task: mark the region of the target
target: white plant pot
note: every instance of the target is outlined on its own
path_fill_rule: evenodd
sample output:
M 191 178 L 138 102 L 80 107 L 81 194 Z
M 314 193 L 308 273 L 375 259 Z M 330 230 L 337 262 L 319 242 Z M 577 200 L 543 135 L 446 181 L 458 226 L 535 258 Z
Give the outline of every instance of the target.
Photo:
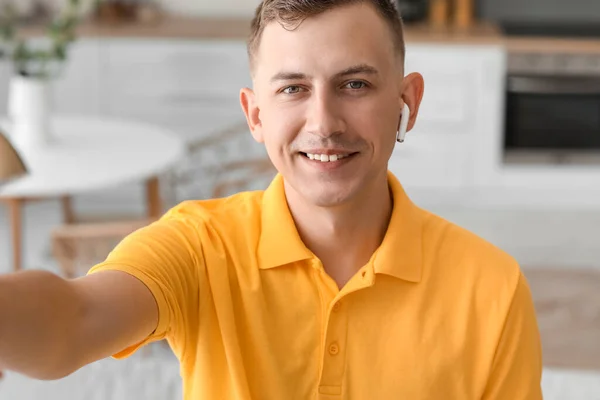
M 52 84 L 50 80 L 34 78 L 28 78 L 20 76 L 14 76 L 11 80 L 9 89 L 8 108 L 8 114 L 10 122 L 10 135 L 13 145 L 22 151 L 26 151 L 47 146 L 53 142 L 51 127 L 51 88 Z

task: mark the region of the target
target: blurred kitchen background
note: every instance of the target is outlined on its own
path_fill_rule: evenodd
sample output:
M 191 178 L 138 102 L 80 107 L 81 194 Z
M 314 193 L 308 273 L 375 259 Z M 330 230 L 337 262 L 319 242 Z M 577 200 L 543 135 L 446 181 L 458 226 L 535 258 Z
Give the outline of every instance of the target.
M 533 290 L 544 347 L 544 393 L 546 399 L 600 400 L 600 0 L 397 0 L 406 22 L 407 71 L 424 74 L 426 89 L 419 120 L 403 145 L 397 147 L 389 165 L 417 204 L 471 230 L 512 254 L 522 265 Z M 251 140 L 238 100 L 239 88 L 251 86 L 245 44 L 250 18 L 259 0 L 86 1 L 76 10 L 82 19 L 55 78 L 49 79 L 52 102 L 42 104 L 56 122 L 51 133 L 61 140 L 35 151 L 5 130 L 30 172 L 0 187 L 0 244 L 0 272 L 24 268 L 48 269 L 67 276 L 79 276 L 103 257 L 120 238 L 180 201 L 223 196 L 242 190 L 264 189 L 274 173 L 263 149 Z M 155 344 L 126 361 L 102 360 L 59 382 L 37 382 L 9 373 L 0 384 L 0 399 L 181 399 L 177 364 L 164 344 Z M 44 23 L 68 6 L 68 0 L 13 0 L 20 35 L 32 42 L 44 37 Z M 16 91 L 19 63 L 7 57 L 0 65 L 0 113 L 11 116 Z M 0 165 L 10 157 L 0 144 Z M 119 134 L 128 149 L 119 149 Z

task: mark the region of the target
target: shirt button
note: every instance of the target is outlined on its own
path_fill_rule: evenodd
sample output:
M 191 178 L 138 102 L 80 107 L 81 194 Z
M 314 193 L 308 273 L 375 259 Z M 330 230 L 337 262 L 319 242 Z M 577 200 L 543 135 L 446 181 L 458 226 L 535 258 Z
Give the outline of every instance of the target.
M 330 355 L 334 356 L 338 354 L 340 349 L 337 343 L 332 343 L 329 347 L 329 351 Z
M 341 307 L 341 306 L 340 302 L 337 302 L 333 305 L 332 310 L 332 311 L 338 313 Z

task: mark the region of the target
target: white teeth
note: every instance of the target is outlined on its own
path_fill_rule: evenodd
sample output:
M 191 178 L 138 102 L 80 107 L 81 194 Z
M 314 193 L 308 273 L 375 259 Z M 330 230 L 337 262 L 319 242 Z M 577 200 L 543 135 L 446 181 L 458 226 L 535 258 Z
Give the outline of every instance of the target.
M 309 159 L 324 162 L 334 162 L 342 159 L 346 157 L 346 155 L 336 155 L 314 154 L 306 153 Z

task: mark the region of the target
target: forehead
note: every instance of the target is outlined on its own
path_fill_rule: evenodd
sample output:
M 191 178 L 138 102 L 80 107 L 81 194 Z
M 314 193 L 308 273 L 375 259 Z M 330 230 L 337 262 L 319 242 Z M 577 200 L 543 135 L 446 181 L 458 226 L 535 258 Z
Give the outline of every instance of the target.
M 265 27 L 255 59 L 255 71 L 257 76 L 266 77 L 284 70 L 306 73 L 336 73 L 352 65 L 363 64 L 373 65 L 380 70 L 390 66 L 395 60 L 395 50 L 392 36 L 387 24 L 372 6 L 366 3 L 358 3 L 353 5 L 338 7 L 321 14 L 306 19 L 295 29 L 273 22 Z

